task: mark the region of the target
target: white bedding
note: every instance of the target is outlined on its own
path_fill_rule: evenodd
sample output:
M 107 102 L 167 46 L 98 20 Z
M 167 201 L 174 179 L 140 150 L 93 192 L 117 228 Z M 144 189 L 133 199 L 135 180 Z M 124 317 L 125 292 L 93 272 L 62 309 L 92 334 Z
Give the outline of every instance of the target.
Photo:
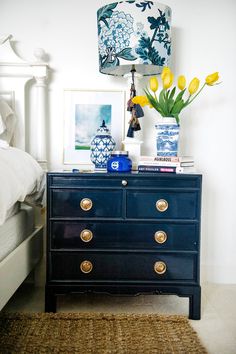
M 11 252 L 25 239 L 33 232 L 34 228 L 34 212 L 32 207 L 25 205 L 21 205 L 21 208 L 19 212 L 7 219 L 7 220 L 4 224 L 0 226 L 0 262 Z
M 6 148 L 0 148 L 0 225 L 2 225 L 7 218 L 8 210 L 18 201 L 22 202 L 28 197 L 34 195 L 38 197 L 37 192 L 43 192 L 42 184 L 44 173 L 41 167 L 33 157 L 24 151 L 11 147 Z
M 7 212 L 6 219 L 7 219 L 19 212 L 21 207 L 21 203 L 20 202 L 16 202 Z

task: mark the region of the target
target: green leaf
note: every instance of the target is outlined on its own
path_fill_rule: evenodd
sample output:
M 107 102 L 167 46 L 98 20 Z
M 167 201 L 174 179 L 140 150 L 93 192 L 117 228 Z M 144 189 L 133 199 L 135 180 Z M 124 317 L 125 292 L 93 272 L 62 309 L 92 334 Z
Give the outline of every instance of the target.
M 144 49 L 145 48 L 149 48 L 151 45 L 151 39 L 148 37 L 146 37 L 142 36 L 139 41 L 139 47 L 140 47 Z
M 148 100 L 153 107 L 157 109 L 159 109 L 159 103 L 149 92 L 145 91 L 146 95 L 148 99 Z
M 175 114 L 173 114 L 173 116 L 176 120 L 177 124 L 179 124 L 180 123 L 179 116 L 177 113 Z
M 171 114 L 170 114 L 175 102 L 173 98 L 174 95 L 176 90 L 176 87 L 175 87 L 170 91 L 166 93 L 170 93 L 169 98 L 167 94 L 166 96 L 166 106 L 168 113 L 169 117 Z
M 148 17 L 148 20 L 151 25 L 150 28 L 152 30 L 158 28 L 159 28 L 159 27 L 161 23 L 161 17 L 156 17 L 158 18 L 152 17 Z
M 160 93 L 159 98 L 159 102 L 161 109 L 166 117 L 167 115 L 168 117 L 168 109 L 166 103 L 165 97 L 166 91 L 163 89 Z
M 174 96 L 176 89 L 176 87 L 174 87 L 171 92 L 169 97 L 170 101 Z
M 131 53 L 132 49 L 133 48 L 125 48 L 117 54 L 117 57 L 122 58 L 126 60 L 135 60 L 138 58 L 136 57 Z
M 101 21 L 102 21 L 106 24 L 104 20 L 111 17 L 113 12 L 112 10 L 115 9 L 118 4 L 118 2 L 117 2 L 110 4 L 101 8 L 97 11 L 97 16 L 98 22 Z
M 106 27 L 110 28 L 109 27 L 108 23 L 106 19 L 111 17 L 113 13 L 113 9 L 115 9 L 118 4 L 118 2 L 107 5 L 101 8 L 97 11 L 98 31 L 99 36 L 101 32 L 101 26 L 100 21 L 104 23 Z
M 155 109 L 156 109 L 163 117 L 164 113 L 161 108 L 159 103 L 158 99 L 157 99 L 154 97 L 152 95 L 148 90 L 149 89 L 144 90 L 144 91 L 149 102 L 153 107 Z
M 183 96 L 186 90 L 185 88 L 183 91 L 182 89 L 181 93 L 180 91 L 175 100 L 177 102 L 182 99 Z
M 171 111 L 171 113 L 172 115 L 177 114 L 179 114 L 184 107 L 184 102 L 181 98 L 181 100 L 177 102 L 175 100 L 175 103 Z
M 173 99 L 168 99 L 167 105 L 168 109 L 168 111 L 170 114 L 175 103 L 175 100 Z

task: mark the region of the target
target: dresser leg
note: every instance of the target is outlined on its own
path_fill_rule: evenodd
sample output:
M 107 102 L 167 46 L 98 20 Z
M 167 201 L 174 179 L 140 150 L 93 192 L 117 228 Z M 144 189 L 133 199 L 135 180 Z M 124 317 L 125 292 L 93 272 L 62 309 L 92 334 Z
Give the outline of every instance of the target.
M 56 296 L 52 288 L 46 286 L 45 289 L 45 312 L 56 312 Z
M 196 288 L 194 288 L 193 293 L 193 294 L 189 296 L 189 318 L 195 320 L 200 320 L 201 318 L 201 288 L 200 286 Z

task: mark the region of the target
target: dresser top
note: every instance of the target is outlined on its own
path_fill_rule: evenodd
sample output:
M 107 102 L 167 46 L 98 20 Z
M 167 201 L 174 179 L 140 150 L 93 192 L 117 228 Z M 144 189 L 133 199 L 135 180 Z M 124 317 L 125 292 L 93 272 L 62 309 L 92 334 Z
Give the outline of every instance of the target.
M 100 172 L 96 171 L 82 172 L 77 172 L 61 170 L 62 171 L 51 171 L 47 172 L 48 175 L 61 176 L 70 176 L 77 177 L 75 176 L 83 177 L 81 176 L 88 177 L 98 177 L 96 176 L 103 177 L 129 177 L 142 178 L 146 177 L 163 178 L 167 177 L 170 178 L 184 178 L 188 177 L 189 178 L 202 177 L 202 174 L 196 173 L 170 173 L 164 172 L 166 173 L 148 172 L 140 172 L 136 171 L 128 172 L 122 173 L 124 172 L 105 172 L 107 171 Z

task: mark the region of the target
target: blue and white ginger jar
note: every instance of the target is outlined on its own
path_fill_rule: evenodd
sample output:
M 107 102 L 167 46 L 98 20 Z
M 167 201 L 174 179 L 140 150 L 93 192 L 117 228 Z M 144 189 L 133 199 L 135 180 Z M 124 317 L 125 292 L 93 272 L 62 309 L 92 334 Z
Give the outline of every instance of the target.
M 157 156 L 177 156 L 178 152 L 179 134 L 180 128 L 178 124 L 176 123 L 176 119 L 172 117 L 162 117 L 162 120 L 160 121 L 155 125 L 157 133 L 156 142 L 157 152 Z
M 95 166 L 96 169 L 106 169 L 107 167 L 107 163 L 109 156 L 110 158 L 111 153 L 114 149 L 116 144 L 110 133 L 110 132 L 106 125 L 104 120 L 103 119 L 102 125 L 98 128 L 97 133 L 93 138 L 91 141 L 90 148 L 90 153 L 91 151 L 90 158 L 91 160 Z

